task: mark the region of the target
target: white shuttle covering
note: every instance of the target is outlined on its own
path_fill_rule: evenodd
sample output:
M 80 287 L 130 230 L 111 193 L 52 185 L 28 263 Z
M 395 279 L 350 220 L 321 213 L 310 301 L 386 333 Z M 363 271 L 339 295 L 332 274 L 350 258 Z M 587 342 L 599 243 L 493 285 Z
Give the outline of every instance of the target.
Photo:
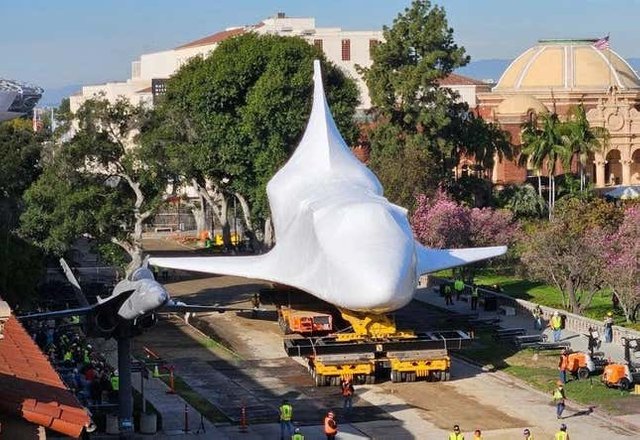
M 277 244 L 269 253 L 259 256 L 227 257 L 151 258 L 150 265 L 208 273 L 234 275 L 271 281 L 301 289 L 336 306 L 351 310 L 372 313 L 386 313 L 401 308 L 413 299 L 419 276 L 425 273 L 457 266 L 500 255 L 506 252 L 506 247 L 445 250 L 428 249 L 416 242 L 404 208 L 391 204 L 383 195 L 381 184 L 372 172 L 353 155 L 337 129 L 324 95 L 319 61 L 314 61 L 314 95 L 312 111 L 305 133 L 293 156 L 268 183 L 267 191 L 274 223 Z

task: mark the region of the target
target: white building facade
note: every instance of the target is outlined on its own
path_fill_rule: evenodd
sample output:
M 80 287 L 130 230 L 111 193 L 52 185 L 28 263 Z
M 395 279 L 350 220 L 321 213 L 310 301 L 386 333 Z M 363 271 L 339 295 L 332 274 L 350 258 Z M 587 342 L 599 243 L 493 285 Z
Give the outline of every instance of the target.
M 134 104 L 145 103 L 152 104 L 154 94 L 161 93 L 162 82 L 175 73 L 182 65 L 195 56 L 208 56 L 224 39 L 249 32 L 287 36 L 299 36 L 322 50 L 328 59 L 341 68 L 345 73 L 356 81 L 360 92 L 360 109 L 367 109 L 371 106 L 368 90 L 362 78 L 356 71 L 356 65 L 368 68 L 371 64 L 371 49 L 382 40 L 382 31 L 344 31 L 340 28 L 316 28 L 315 18 L 296 18 L 288 17 L 283 13 L 279 13 L 274 17 L 266 19 L 256 25 L 231 28 L 172 49 L 143 55 L 137 60 L 132 62 L 131 77 L 123 82 L 112 82 L 104 84 L 84 86 L 80 92 L 70 97 L 71 111 L 75 112 L 84 101 L 101 93 L 111 102 L 123 96 Z

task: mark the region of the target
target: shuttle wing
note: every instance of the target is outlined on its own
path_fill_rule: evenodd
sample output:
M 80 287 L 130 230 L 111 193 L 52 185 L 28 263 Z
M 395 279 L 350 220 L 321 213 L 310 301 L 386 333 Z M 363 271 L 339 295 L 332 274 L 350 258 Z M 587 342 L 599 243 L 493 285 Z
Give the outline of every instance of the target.
M 214 257 L 181 257 L 171 258 L 153 257 L 149 259 L 149 264 L 161 267 L 182 270 L 221 275 L 227 275 L 251 278 L 291 285 L 289 281 L 280 276 L 277 267 L 281 264 L 287 264 L 283 261 L 279 263 L 273 254 L 275 249 L 267 254 L 256 256 Z
M 418 258 L 418 265 L 417 269 L 418 275 L 421 275 L 464 265 L 498 256 L 505 254 L 507 250 L 506 246 L 485 247 L 479 248 L 443 249 L 431 249 L 416 243 L 416 251 Z

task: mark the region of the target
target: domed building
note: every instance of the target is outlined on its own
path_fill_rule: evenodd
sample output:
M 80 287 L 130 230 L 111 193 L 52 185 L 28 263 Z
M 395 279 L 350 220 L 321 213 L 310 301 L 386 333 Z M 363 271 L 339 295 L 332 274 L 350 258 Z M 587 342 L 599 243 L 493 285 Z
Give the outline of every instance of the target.
M 557 113 L 562 119 L 572 107 L 583 104 L 587 112 L 587 117 L 591 125 L 604 127 L 609 131 L 610 137 L 603 150 L 594 154 L 587 168 L 588 179 L 597 186 L 640 184 L 640 79 L 626 61 L 611 49 L 599 49 L 594 45 L 595 39 L 578 40 L 542 40 L 524 52 L 509 65 L 491 92 L 478 94 L 478 112 L 484 119 L 497 123 L 512 135 L 512 143 L 519 145 L 522 125 L 537 114 L 548 111 Z M 495 165 L 492 175 L 493 181 L 498 184 L 521 183 L 536 171 L 517 166 L 516 162 L 503 161 Z

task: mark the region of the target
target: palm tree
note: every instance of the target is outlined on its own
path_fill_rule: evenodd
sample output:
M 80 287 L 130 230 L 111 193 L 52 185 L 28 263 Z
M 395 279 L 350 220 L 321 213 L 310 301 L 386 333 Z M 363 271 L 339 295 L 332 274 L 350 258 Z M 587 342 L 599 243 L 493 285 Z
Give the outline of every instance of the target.
M 601 150 L 608 140 L 609 134 L 607 129 L 603 127 L 592 127 L 587 119 L 584 107 L 581 103 L 579 106 L 572 108 L 568 121 L 564 123 L 561 130 L 563 141 L 566 147 L 566 154 L 563 160 L 563 168 L 570 169 L 572 158 L 577 155 L 580 168 L 580 192 L 584 191 L 586 186 L 585 171 L 590 154 Z
M 521 164 L 530 161 L 533 166 L 538 172 L 538 181 L 540 189 L 540 172 L 546 163 L 549 180 L 549 189 L 548 204 L 549 216 L 551 216 L 555 200 L 555 170 L 557 162 L 566 156 L 566 146 L 563 142 L 562 133 L 562 124 L 555 113 L 545 114 L 540 115 L 541 123 L 532 120 L 525 124 L 522 136 L 522 154 L 520 160 Z
M 498 200 L 501 206 L 510 210 L 516 218 L 542 218 L 546 209 L 546 203 L 531 184 L 525 184 L 523 185 L 511 186 L 506 188 L 499 193 Z

